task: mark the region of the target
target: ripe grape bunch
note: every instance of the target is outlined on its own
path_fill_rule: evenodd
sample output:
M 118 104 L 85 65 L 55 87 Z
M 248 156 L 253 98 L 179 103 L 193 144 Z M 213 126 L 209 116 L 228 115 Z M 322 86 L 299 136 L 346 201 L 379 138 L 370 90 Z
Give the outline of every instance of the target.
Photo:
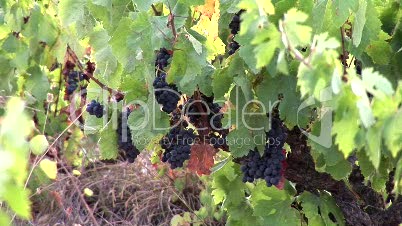
M 67 84 L 67 94 L 70 95 L 78 88 L 78 82 L 83 80 L 86 79 L 86 75 L 77 71 L 70 71 L 68 75 Z
M 183 167 L 184 161 L 189 159 L 191 150 L 191 146 L 196 136 L 193 129 L 186 129 L 188 123 L 184 122 L 179 126 L 171 128 L 168 134 L 160 141 L 161 147 L 165 150 L 162 157 L 162 162 L 169 162 L 171 169 L 176 169 L 174 168 Z
M 101 118 L 103 116 L 104 112 L 104 106 L 100 104 L 100 103 L 95 100 L 92 100 L 87 106 L 86 110 L 90 115 L 94 115 L 98 118 Z
M 233 55 L 240 46 L 236 41 L 232 40 L 233 41 L 229 43 L 229 49 L 228 53 L 229 55 Z
M 158 69 L 162 70 L 168 65 L 168 61 L 171 57 L 171 55 L 165 48 L 161 48 L 158 53 L 157 56 L 155 63 L 155 67 L 160 68 Z
M 283 172 L 282 163 L 286 159 L 285 154 L 283 150 L 283 146 L 287 135 L 285 129 L 282 125 L 282 122 L 278 119 L 274 118 L 272 119 L 271 130 L 266 134 L 267 140 L 263 155 L 261 156 L 257 149 L 251 150 L 242 163 L 241 169 L 243 173 L 243 182 L 252 182 L 256 179 L 264 179 L 268 187 L 274 185 L 278 185 L 281 179 Z
M 197 125 L 201 119 L 202 121 L 202 114 L 208 113 L 209 111 L 208 118 L 209 126 L 213 129 L 211 130 L 219 131 L 222 127 L 222 123 L 221 121 L 224 115 L 220 113 L 221 108 L 218 104 L 213 102 L 213 95 L 212 97 L 208 97 L 204 95 L 202 95 L 200 100 L 195 100 L 194 97 L 189 98 L 186 103 L 185 108 L 185 113 L 189 118 L 191 123 L 196 125 L 196 123 Z M 197 106 L 197 105 L 201 106 L 203 112 L 200 112 L 200 110 Z
M 172 111 L 176 109 L 178 102 L 180 99 L 180 94 L 177 89 L 177 87 L 173 84 L 168 84 L 166 81 L 166 73 L 162 73 L 156 77 L 153 83 L 155 97 L 158 103 L 162 105 L 162 110 L 167 113 L 171 113 Z
M 241 20 L 240 19 L 240 15 L 246 10 L 240 10 L 240 11 L 236 13 L 232 19 L 232 20 L 229 25 L 229 27 L 231 30 L 231 34 L 235 35 L 239 32 L 240 28 L 240 24 Z
M 361 75 L 362 73 L 362 62 L 356 59 L 355 58 L 354 63 L 356 70 L 356 74 Z
M 118 126 L 117 130 L 118 138 L 118 143 L 119 149 L 123 150 L 128 161 L 128 162 L 133 163 L 136 158 L 139 154 L 140 153 L 139 151 L 133 143 L 132 138 L 131 132 L 128 126 L 127 121 L 129 115 L 130 115 L 131 111 L 127 107 L 126 111 L 121 113 L 118 118 Z
M 234 42 L 234 36 L 239 33 L 240 28 L 240 24 L 241 20 L 240 21 L 240 16 L 244 11 L 245 10 L 241 10 L 237 13 L 236 13 L 232 19 L 232 20 L 229 25 L 230 30 L 231 28 L 231 33 L 233 36 L 231 39 L 231 41 L 228 46 L 229 46 L 229 49 L 228 54 L 231 55 L 235 53 L 236 51 L 240 46 L 235 40 Z

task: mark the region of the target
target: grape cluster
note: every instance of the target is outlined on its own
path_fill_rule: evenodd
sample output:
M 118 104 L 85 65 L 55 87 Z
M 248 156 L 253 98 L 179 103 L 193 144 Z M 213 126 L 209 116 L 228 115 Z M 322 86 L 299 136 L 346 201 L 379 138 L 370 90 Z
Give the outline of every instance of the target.
M 220 113 L 221 108 L 218 104 L 213 102 L 213 97 L 207 97 L 203 95 L 202 95 L 200 100 L 196 100 L 192 97 L 188 99 L 185 105 L 185 112 L 184 112 L 189 118 L 191 123 L 194 124 L 198 124 L 199 121 L 202 120 L 202 114 L 208 113 L 209 111 L 208 117 L 209 125 L 212 129 L 213 130 L 220 130 L 222 127 L 222 123 L 221 121 L 224 115 Z M 202 110 L 202 112 L 200 112 L 199 106 L 201 106 Z
M 235 53 L 238 48 L 239 50 L 240 45 L 234 40 L 234 36 L 239 33 L 240 28 L 240 24 L 241 20 L 240 21 L 240 16 L 244 11 L 245 10 L 241 10 L 237 13 L 236 13 L 232 19 L 232 20 L 229 25 L 230 30 L 231 28 L 231 33 L 233 36 L 230 41 L 228 47 L 229 47 L 228 54 L 231 55 Z
M 123 150 L 128 161 L 128 162 L 133 163 L 136 158 L 139 154 L 140 153 L 139 151 L 133 143 L 132 138 L 131 132 L 128 126 L 127 121 L 128 117 L 131 113 L 130 109 L 125 110 L 127 111 L 121 113 L 118 118 L 118 126 L 117 130 L 118 138 L 118 143 L 119 149 Z
M 167 74 L 163 73 L 156 77 L 153 83 L 155 97 L 158 103 L 162 105 L 162 110 L 167 113 L 171 113 L 174 109 L 176 109 L 178 102 L 180 99 L 180 92 L 179 94 L 176 86 L 172 84 L 168 84 L 166 81 L 166 75 Z
M 362 73 L 362 62 L 356 59 L 355 58 L 354 63 L 356 71 L 356 74 L 361 75 Z
M 86 110 L 90 115 L 94 115 L 98 118 L 101 118 L 103 116 L 104 112 L 104 106 L 100 104 L 100 103 L 95 100 L 92 100 L 87 106 Z
M 162 161 L 165 162 L 169 162 L 172 170 L 178 167 L 182 167 L 185 160 L 189 160 L 191 150 L 191 146 L 196 136 L 193 129 L 187 129 L 184 127 L 187 123 L 182 123 L 181 126 L 173 127 L 165 137 L 160 141 L 161 147 L 165 150 L 163 154 Z
M 268 187 L 274 185 L 278 185 L 282 176 L 283 171 L 282 166 L 282 162 L 286 159 L 285 154 L 283 150 L 283 146 L 287 135 L 282 123 L 279 119 L 273 118 L 272 123 L 271 129 L 266 135 L 266 143 L 263 155 L 261 156 L 257 149 L 251 150 L 242 163 L 241 170 L 243 173 L 243 182 L 252 182 L 256 179 L 264 179 Z
M 236 51 L 240 46 L 237 42 L 232 39 L 232 42 L 229 43 L 229 49 L 228 54 L 231 55 L 235 53 Z
M 171 57 L 171 55 L 165 48 L 161 48 L 158 53 L 157 56 L 155 63 L 155 67 L 157 67 L 162 70 L 168 65 L 168 61 Z
M 78 86 L 79 78 L 81 77 L 79 72 L 77 71 L 70 71 L 68 75 L 67 84 L 67 94 L 70 95 L 76 90 Z
M 244 11 L 245 10 L 241 10 L 237 13 L 236 13 L 232 19 L 232 20 L 229 25 L 229 27 L 231 30 L 231 34 L 235 35 L 239 32 L 240 28 L 240 24 L 241 20 L 240 21 L 240 16 Z

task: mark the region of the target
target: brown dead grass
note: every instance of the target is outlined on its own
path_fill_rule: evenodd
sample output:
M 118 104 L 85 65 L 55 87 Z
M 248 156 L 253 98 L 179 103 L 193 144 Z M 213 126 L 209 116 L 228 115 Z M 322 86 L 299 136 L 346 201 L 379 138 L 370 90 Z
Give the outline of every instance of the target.
M 34 217 L 32 221 L 22 223 L 21 225 L 136 225 L 169 225 L 171 219 L 174 215 L 197 210 L 200 206 L 198 198 L 198 194 L 202 185 L 198 182 L 187 187 L 184 192 L 180 192 L 175 189 L 173 180 L 166 176 L 158 177 L 157 172 L 148 161 L 149 157 L 140 156 L 133 165 L 125 163 L 109 164 L 101 163 L 94 167 L 86 170 L 79 176 L 73 176 L 69 174 L 60 174 L 57 181 L 35 193 L 32 197 Z M 93 197 L 88 197 L 83 194 L 86 187 L 93 191 Z

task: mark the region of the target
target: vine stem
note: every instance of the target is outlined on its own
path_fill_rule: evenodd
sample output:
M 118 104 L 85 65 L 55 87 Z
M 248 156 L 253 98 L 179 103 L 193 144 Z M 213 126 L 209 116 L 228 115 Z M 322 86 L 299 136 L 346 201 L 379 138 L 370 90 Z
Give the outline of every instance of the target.
M 310 69 L 312 69 L 312 65 L 311 67 L 309 60 L 308 62 L 301 53 L 292 47 L 289 39 L 284 26 L 284 22 L 280 20 L 279 24 L 279 28 L 281 35 L 282 41 L 289 52 L 290 52 L 294 55 L 295 59 L 299 61 L 309 68 Z
M 175 26 L 174 20 L 175 16 L 172 12 L 172 11 L 169 1 L 168 2 L 169 11 L 168 22 L 168 26 L 169 24 L 172 31 L 173 37 L 174 35 L 173 46 L 176 43 L 177 39 L 177 32 Z
M 154 5 L 155 4 L 151 4 L 151 6 L 154 12 L 155 16 L 157 16 L 161 15 L 161 12 L 158 11 Z
M 124 96 L 120 91 L 116 90 L 114 90 L 103 83 L 93 76 L 92 72 L 90 72 L 83 67 L 74 51 L 71 49 L 69 45 L 67 47 L 67 51 L 68 53 L 74 60 L 77 64 L 78 68 L 83 72 L 85 72 L 86 75 L 103 89 L 108 91 L 110 95 L 116 94 L 120 94 Z

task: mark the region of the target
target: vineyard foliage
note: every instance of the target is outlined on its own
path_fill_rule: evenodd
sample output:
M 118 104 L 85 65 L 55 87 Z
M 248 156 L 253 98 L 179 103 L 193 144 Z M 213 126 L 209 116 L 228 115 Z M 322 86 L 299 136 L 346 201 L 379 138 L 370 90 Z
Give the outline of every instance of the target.
M 0 0 L 0 99 L 0 195 L 0 225 L 8 225 L 12 218 L 31 219 L 30 195 L 38 186 L 36 178 L 48 177 L 41 182 L 57 179 L 57 162 L 47 157 L 57 147 L 59 155 L 74 167 L 81 167 L 83 154 L 89 161 L 117 159 L 122 148 L 132 163 L 140 151 L 153 151 L 152 163 L 172 165 L 175 171 L 186 170 L 201 175 L 213 199 L 209 204 L 223 211 L 227 225 L 395 225 L 402 223 L 402 200 L 398 195 L 402 193 L 402 15 L 401 0 L 167 0 L 64 0 L 60 1 Z M 265 140 L 272 133 L 270 123 L 279 119 L 278 126 L 286 128 L 286 133 L 274 133 L 286 141 L 269 153 Z M 196 100 L 204 100 L 213 111 L 199 117 L 183 114 L 185 119 L 174 132 L 170 127 L 185 110 L 202 111 L 203 106 L 197 106 Z M 176 152 L 175 146 L 164 146 L 161 141 L 170 134 L 179 134 L 187 139 L 201 138 L 190 145 L 175 144 L 183 148 Z M 255 167 L 251 156 L 262 159 L 265 152 L 277 168 L 266 170 L 266 166 Z M 89 137 L 97 141 L 97 146 L 84 152 L 78 148 Z M 180 96 L 165 97 L 159 88 L 172 90 Z M 116 131 L 129 130 L 129 139 Z M 182 217 L 171 223 L 195 220 Z M 241 22 L 231 23 L 234 16 L 238 16 Z M 208 124 L 209 119 L 219 126 L 215 128 Z M 222 141 L 226 144 L 214 145 L 211 141 Z M 199 129 L 208 123 L 206 131 Z M 382 201 L 373 201 L 374 196 Z

